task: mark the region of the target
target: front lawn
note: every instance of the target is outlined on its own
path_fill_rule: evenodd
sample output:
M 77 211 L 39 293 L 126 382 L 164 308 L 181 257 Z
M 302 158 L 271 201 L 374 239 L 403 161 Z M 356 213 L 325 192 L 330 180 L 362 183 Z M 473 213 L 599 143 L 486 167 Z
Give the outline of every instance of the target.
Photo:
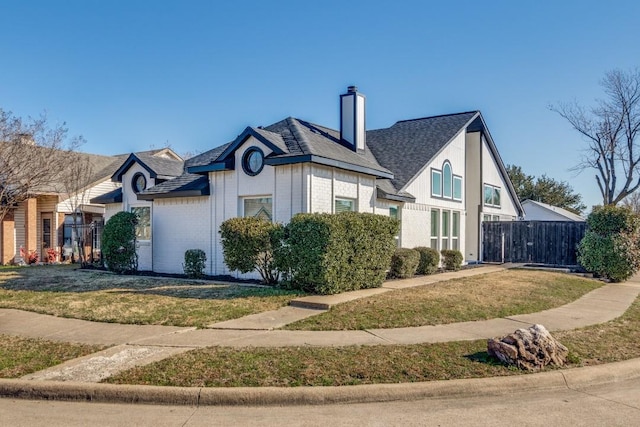
M 504 366 L 489 358 L 486 352 L 486 340 L 432 344 L 380 346 L 359 346 L 332 348 L 305 347 L 299 348 L 252 348 L 236 349 L 216 347 L 196 350 L 166 359 L 144 367 L 138 367 L 105 380 L 109 383 L 196 387 L 283 386 L 331 386 L 382 383 L 396 383 L 513 375 L 522 374 L 522 371 Z M 640 296 L 623 316 L 607 323 L 571 331 L 552 333 L 570 349 L 570 367 L 598 364 L 640 357 Z
M 77 344 L 54 342 L 38 339 L 33 339 L 0 334 L 0 378 L 16 378 L 54 366 L 69 360 L 84 356 L 101 350 L 105 348 L 104 346 Z
M 105 322 L 203 327 L 212 323 L 241 317 L 260 312 L 278 309 L 300 294 L 295 292 L 263 287 L 218 284 L 156 277 L 122 276 L 91 270 L 78 270 L 75 266 L 59 265 L 0 269 L 0 308 L 13 308 L 58 316 Z
M 284 329 L 297 330 L 350 330 L 407 327 L 442 324 L 495 318 L 536 312 L 564 305 L 601 286 L 601 281 L 566 274 L 535 270 L 520 270 L 515 269 L 452 280 L 391 292 L 338 305 L 334 307 L 328 312 L 287 325 Z

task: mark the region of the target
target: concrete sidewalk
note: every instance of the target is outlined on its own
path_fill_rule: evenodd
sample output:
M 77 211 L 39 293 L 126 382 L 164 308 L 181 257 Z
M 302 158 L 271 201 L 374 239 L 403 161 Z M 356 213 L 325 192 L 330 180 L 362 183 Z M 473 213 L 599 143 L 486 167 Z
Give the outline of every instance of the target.
M 206 329 L 108 324 L 61 318 L 16 310 L 0 309 L 0 333 L 62 341 L 115 346 L 106 350 L 28 375 L 23 379 L 55 381 L 96 382 L 125 369 L 154 362 L 191 349 L 210 346 L 249 347 L 383 345 L 410 344 L 485 339 L 506 334 L 535 323 L 541 323 L 552 331 L 571 329 L 606 322 L 622 315 L 640 293 L 640 277 L 635 277 L 627 282 L 619 284 L 607 284 L 564 306 L 537 313 L 488 320 L 422 327 L 344 331 L 290 331 L 273 329 L 302 317 L 324 312 L 316 309 L 291 307 L 212 325 L 216 329 Z M 386 282 L 383 288 L 359 291 L 333 296 L 316 296 L 303 298 L 303 303 L 330 305 L 383 292 L 457 278 L 505 270 L 503 266 L 485 266 L 467 270 L 399 281 Z

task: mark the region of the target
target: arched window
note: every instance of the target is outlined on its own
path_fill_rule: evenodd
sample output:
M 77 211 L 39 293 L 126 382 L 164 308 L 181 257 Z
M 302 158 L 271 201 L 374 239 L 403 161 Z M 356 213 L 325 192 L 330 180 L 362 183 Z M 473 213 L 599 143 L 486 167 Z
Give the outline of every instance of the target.
M 443 166 L 443 197 L 448 198 L 452 198 L 452 171 L 451 166 L 449 162 L 445 162 Z

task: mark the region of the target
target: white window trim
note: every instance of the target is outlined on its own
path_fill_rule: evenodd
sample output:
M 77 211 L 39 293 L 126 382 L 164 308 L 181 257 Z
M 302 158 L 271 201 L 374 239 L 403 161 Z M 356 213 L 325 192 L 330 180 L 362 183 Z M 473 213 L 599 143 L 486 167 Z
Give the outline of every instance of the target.
M 253 195 L 251 196 L 244 196 L 240 197 L 240 214 L 239 216 L 244 218 L 245 216 L 245 201 L 247 200 L 264 199 L 266 198 L 271 199 L 271 220 L 273 223 L 274 212 L 273 205 L 274 207 L 273 199 L 272 195 Z
M 350 202 L 352 205 L 352 209 L 349 211 L 353 212 L 357 212 L 358 208 L 357 199 L 344 197 L 335 197 L 333 203 L 332 209 L 334 214 L 337 213 L 336 210 L 336 202 L 341 201 L 346 202 Z
M 443 174 L 441 170 L 435 169 L 431 169 L 431 195 L 435 197 L 441 198 L 442 197 L 443 189 Z M 439 175 L 440 178 L 439 193 L 435 193 L 434 190 L 434 185 L 433 181 L 434 173 L 438 175 Z
M 147 239 L 141 239 L 137 238 L 138 243 L 139 242 L 150 242 L 153 238 L 153 207 L 148 205 L 130 205 L 129 208 L 129 212 L 133 213 L 133 209 L 148 208 L 149 210 L 149 233 L 150 237 Z
M 500 203 L 501 203 L 502 197 L 501 187 L 490 184 L 485 183 L 483 187 L 483 202 L 484 206 L 495 208 L 501 208 L 501 204 L 494 204 L 493 203 L 493 195 L 495 190 L 498 190 L 500 193 Z M 487 188 L 491 188 L 492 190 L 492 203 L 487 203 L 485 199 L 485 193 Z

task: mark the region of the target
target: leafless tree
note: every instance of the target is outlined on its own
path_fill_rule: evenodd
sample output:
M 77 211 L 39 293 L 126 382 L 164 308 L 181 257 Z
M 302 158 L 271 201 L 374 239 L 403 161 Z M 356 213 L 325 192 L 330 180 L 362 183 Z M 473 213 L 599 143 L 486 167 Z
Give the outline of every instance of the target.
M 65 153 L 65 157 L 67 160 L 67 165 L 61 176 L 60 182 L 67 197 L 65 201 L 66 206 L 72 213 L 73 225 L 73 229 L 78 246 L 78 254 L 83 266 L 86 261 L 85 246 L 87 229 L 84 227 L 78 227 L 86 224 L 86 216 L 81 207 L 88 203 L 90 198 L 89 188 L 93 183 L 93 167 L 88 156 L 82 154 L 76 151 L 70 151 Z
M 557 108 L 552 106 L 551 109 L 567 120 L 575 130 L 580 133 L 588 145 L 581 160 L 573 169 L 577 171 L 588 169 L 596 169 L 595 177 L 605 205 L 616 205 L 640 187 L 640 148 L 638 144 L 638 133 L 640 129 L 640 70 L 627 71 L 615 70 L 606 73 L 600 83 L 607 98 L 596 101 L 595 106 L 587 109 L 575 102 L 571 104 L 562 104 Z
M 621 201 L 622 205 L 632 210 L 635 214 L 640 214 L 640 192 L 634 192 Z
M 25 120 L 15 116 L 10 112 L 0 109 L 0 222 L 13 209 L 20 203 L 36 195 L 51 192 L 58 192 L 57 185 L 62 172 L 67 165 L 65 157 L 67 153 L 82 142 L 82 137 L 68 139 L 65 125 L 50 126 L 45 116 L 34 119 L 29 118 Z

